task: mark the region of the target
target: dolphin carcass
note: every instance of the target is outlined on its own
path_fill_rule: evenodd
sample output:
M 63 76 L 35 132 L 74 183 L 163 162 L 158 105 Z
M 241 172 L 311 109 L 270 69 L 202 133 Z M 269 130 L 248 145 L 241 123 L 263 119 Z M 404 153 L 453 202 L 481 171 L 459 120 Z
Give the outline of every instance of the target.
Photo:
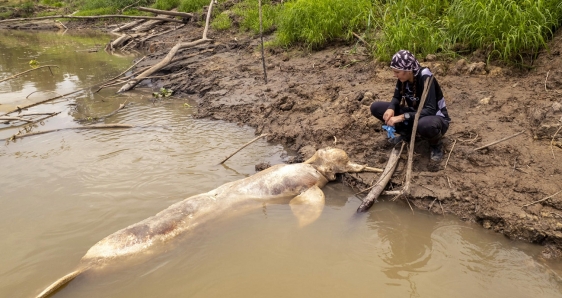
M 249 201 L 264 201 L 279 198 L 290 198 L 290 205 L 301 226 L 307 225 L 314 221 L 320 216 L 324 206 L 325 199 L 321 188 L 329 181 L 335 180 L 336 173 L 357 172 L 364 171 L 367 166 L 351 163 L 347 155 L 343 150 L 332 148 L 325 148 L 319 150 L 309 159 L 302 163 L 276 165 L 243 179 L 224 184 L 208 192 L 196 195 L 174 204 L 153 216 L 118 231 L 104 238 L 91 247 L 82 258 L 77 269 L 56 281 L 40 293 L 37 297 L 46 297 L 85 271 L 99 268 L 111 262 L 117 262 L 121 259 L 145 252 L 153 246 L 164 243 L 206 221 L 218 217 L 234 207 L 238 207 Z

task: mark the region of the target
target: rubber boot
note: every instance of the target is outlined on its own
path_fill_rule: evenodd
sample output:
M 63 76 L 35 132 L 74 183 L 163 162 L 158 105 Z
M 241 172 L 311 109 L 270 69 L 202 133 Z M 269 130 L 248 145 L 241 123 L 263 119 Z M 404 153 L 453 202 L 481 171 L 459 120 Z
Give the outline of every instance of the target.
M 443 146 L 442 135 L 438 133 L 438 136 L 434 137 L 435 138 L 429 140 L 430 150 L 430 157 L 431 161 L 438 162 L 440 162 L 443 158 L 444 154 L 443 150 Z

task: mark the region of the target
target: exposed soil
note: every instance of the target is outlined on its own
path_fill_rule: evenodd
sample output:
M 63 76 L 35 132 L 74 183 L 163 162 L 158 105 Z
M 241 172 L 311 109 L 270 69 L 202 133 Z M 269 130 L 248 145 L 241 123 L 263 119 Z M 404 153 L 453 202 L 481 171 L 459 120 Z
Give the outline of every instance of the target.
M 558 258 L 562 256 L 562 193 L 542 200 L 562 190 L 562 131 L 558 131 L 562 122 L 562 29 L 558 31 L 547 50 L 536 59 L 531 70 L 523 71 L 517 69 L 485 65 L 486 57 L 478 53 L 453 61 L 438 61 L 433 57 L 418 57 L 422 65 L 430 67 L 443 89 L 452 121 L 445 138 L 445 159 L 438 165 L 429 162 L 429 149 L 426 141 L 416 142 L 410 203 L 413 207 L 437 213 L 451 213 L 466 221 L 476 222 L 510 238 L 544 245 L 543 258 Z M 329 146 L 344 149 L 353 160 L 383 169 L 391 149 L 379 121 L 370 115 L 369 106 L 373 101 L 390 101 L 396 82 L 388 66 L 372 61 L 364 44 L 334 44 L 318 52 L 266 50 L 267 85 L 264 81 L 258 38 L 232 31 L 219 33 L 211 30 L 208 35 L 215 42 L 179 52 L 171 63 L 155 76 L 168 76 L 152 82 L 154 88 L 164 87 L 175 90 L 175 96 L 193 98 L 198 102 L 197 116 L 234 122 L 256 128 L 256 134 L 269 133 L 268 141 L 281 143 L 300 153 L 296 161 L 309 157 L 318 148 Z M 186 41 L 200 39 L 204 27 L 194 21 L 179 30 L 147 40 L 141 48 L 151 53 L 137 68 L 153 64 L 161 60 L 178 40 Z M 377 179 L 377 175 L 366 173 L 358 175 L 345 175 L 342 181 L 362 191 Z M 404 181 L 407 154 L 405 152 L 389 187 L 400 188 Z M 474 149 L 524 130 L 521 135 L 478 151 Z M 78 23 L 72 22 L 66 25 L 72 30 Z M 406 209 L 409 204 L 401 200 Z

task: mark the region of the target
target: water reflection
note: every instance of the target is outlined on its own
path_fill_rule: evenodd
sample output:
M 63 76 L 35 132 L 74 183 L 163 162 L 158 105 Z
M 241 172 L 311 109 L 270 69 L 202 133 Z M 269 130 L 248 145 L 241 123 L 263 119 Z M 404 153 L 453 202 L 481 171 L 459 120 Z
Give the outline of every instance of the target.
M 39 62 L 39 66 L 54 65 L 59 67 L 47 68 L 42 68 L 4 82 L 0 82 L 0 111 L 10 111 L 17 105 L 22 106 L 50 98 L 58 94 L 63 94 L 102 82 L 130 66 L 131 61 L 134 57 L 111 56 L 102 50 L 95 52 L 86 51 L 92 48 L 101 48 L 111 38 L 107 35 L 90 31 L 76 32 L 71 34 L 59 35 L 53 32 L 43 32 L 39 34 L 31 32 L 11 31 L 0 31 L 0 78 L 7 78 L 13 75 L 32 69 L 29 61 L 34 60 Z M 92 96 L 91 92 L 83 96 Z
M 379 255 L 384 264 L 381 269 L 389 280 L 388 285 L 401 286 L 408 285 L 410 297 L 487 297 L 491 296 L 504 297 L 553 297 L 560 296 L 562 292 L 562 285 L 558 269 L 549 269 L 551 265 L 541 264 L 535 256 L 539 254 L 540 247 L 527 244 L 523 250 L 513 247 L 514 243 L 495 233 L 488 233 L 479 226 L 460 222 L 455 218 L 436 216 L 417 211 L 414 216 L 407 208 L 398 210 L 387 205 L 383 210 L 376 210 L 367 217 L 371 227 L 378 235 L 380 242 Z M 535 285 L 529 288 L 529 282 Z

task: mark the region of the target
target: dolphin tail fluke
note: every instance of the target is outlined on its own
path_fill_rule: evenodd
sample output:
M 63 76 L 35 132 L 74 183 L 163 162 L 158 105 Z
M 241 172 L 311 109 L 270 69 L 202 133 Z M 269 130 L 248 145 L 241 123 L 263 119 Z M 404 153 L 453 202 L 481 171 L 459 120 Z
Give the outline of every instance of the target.
M 80 274 L 87 270 L 87 268 L 82 268 L 74 271 L 62 277 L 53 283 L 39 294 L 36 298 L 43 298 L 47 297 L 54 292 L 72 280 Z

